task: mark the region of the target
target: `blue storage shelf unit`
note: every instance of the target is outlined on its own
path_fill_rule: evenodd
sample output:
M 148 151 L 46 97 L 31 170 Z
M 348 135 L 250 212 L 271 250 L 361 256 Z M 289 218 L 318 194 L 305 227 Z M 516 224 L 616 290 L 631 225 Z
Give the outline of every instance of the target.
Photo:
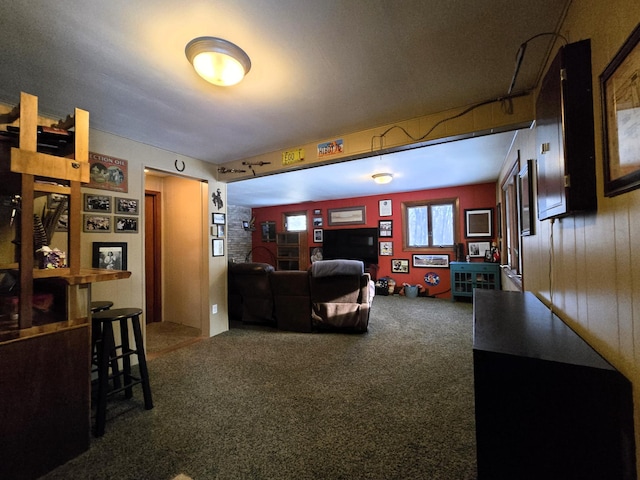
M 461 297 L 472 298 L 474 288 L 490 290 L 501 290 L 500 273 L 500 265 L 497 263 L 461 262 L 450 262 L 452 301 L 456 301 L 457 297 Z

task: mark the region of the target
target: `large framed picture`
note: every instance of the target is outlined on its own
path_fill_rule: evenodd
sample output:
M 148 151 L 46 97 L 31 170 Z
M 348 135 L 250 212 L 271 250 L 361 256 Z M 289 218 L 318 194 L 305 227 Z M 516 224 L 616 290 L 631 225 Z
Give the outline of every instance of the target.
M 413 254 L 413 267 L 422 268 L 449 268 L 449 254 Z
M 469 209 L 465 210 L 465 238 L 492 238 L 493 234 L 493 210 L 491 207 L 486 209 Z
M 92 259 L 92 264 L 93 268 L 116 270 L 127 270 L 127 242 L 93 242 Z
M 348 207 L 344 208 L 328 209 L 328 226 L 342 225 L 366 224 L 366 215 L 365 206 L 359 207 Z
M 604 133 L 604 194 L 610 197 L 624 193 L 640 187 L 640 120 L 640 89 L 638 75 L 640 68 L 640 25 L 638 25 L 600 76 Z

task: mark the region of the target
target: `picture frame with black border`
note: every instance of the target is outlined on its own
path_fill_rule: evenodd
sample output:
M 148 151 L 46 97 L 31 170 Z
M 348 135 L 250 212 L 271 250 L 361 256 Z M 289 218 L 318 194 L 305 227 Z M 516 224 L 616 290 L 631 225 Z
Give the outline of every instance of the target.
M 313 212 L 314 215 L 320 215 L 322 213 L 322 209 L 314 209 Z
M 224 256 L 224 240 L 222 239 L 218 239 L 214 238 L 213 240 L 212 238 L 212 256 L 215 257 Z
M 262 242 L 276 242 L 276 221 L 266 221 L 261 223 L 261 236 Z
M 389 256 L 393 255 L 393 242 L 389 241 L 381 241 L 379 244 L 379 255 L 382 256 Z
M 107 233 L 111 231 L 112 216 L 108 215 L 83 214 L 83 232 L 88 233 Z
M 378 232 L 379 237 L 392 237 L 393 235 L 393 221 L 391 220 L 379 220 L 378 225 L 379 223 L 379 234 Z
M 226 222 L 226 215 L 223 213 L 212 213 L 212 223 L 218 225 L 224 225 Z
M 392 273 L 409 273 L 409 260 L 407 259 L 392 259 L 391 262 L 392 269 Z
M 449 268 L 449 254 L 413 254 L 412 257 L 413 263 L 412 261 L 413 267 L 420 268 Z
M 92 247 L 92 267 L 94 268 L 114 270 L 127 270 L 127 242 L 93 242 Z
M 313 239 L 314 243 L 322 243 L 323 241 L 323 229 L 314 229 L 313 232 Z
M 366 206 L 360 206 L 358 207 L 346 207 L 342 208 L 328 209 L 328 226 L 345 225 L 359 225 L 366 224 Z
M 475 258 L 484 257 L 487 250 L 491 251 L 491 243 L 487 241 L 467 241 L 467 253 L 470 257 Z
M 139 200 L 131 198 L 116 197 L 114 198 L 115 208 L 115 213 L 119 214 L 134 215 L 139 215 Z
M 138 233 L 139 229 L 139 217 L 119 216 L 115 217 L 114 231 L 117 233 Z
M 86 193 L 83 195 L 84 201 L 83 203 L 84 207 L 84 211 L 88 212 L 111 213 L 112 209 L 112 197 L 108 195 L 94 194 Z
M 314 217 L 313 220 L 313 227 L 322 227 L 323 225 L 323 218 L 321 217 Z
M 483 209 L 465 209 L 465 238 L 492 238 L 493 234 L 493 208 L 487 208 Z
M 637 127 L 640 122 L 640 109 L 633 105 L 630 99 L 637 97 L 637 73 L 640 68 L 640 23 L 625 41 L 600 76 L 604 153 L 604 196 L 611 197 L 631 191 L 640 187 L 640 140 L 637 134 Z
M 390 199 L 379 200 L 379 216 L 383 217 L 386 216 L 392 216 L 392 200 Z

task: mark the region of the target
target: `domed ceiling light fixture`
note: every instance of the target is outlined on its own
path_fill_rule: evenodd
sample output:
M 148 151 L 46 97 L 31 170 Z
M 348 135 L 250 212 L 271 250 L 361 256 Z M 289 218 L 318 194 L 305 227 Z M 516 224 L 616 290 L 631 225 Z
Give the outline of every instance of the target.
M 376 183 L 381 184 L 386 184 L 391 182 L 394 176 L 390 173 L 378 173 L 371 176 Z
M 185 53 L 189 61 L 200 76 L 212 84 L 220 86 L 231 86 L 240 82 L 249 71 L 251 67 L 250 57 L 238 46 L 226 40 L 215 37 L 199 37 L 190 41 L 185 48 Z

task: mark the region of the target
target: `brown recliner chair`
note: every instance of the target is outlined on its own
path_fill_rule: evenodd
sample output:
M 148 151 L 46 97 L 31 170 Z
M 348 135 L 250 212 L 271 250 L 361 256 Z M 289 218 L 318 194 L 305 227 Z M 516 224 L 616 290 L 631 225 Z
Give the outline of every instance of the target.
M 373 293 L 370 275 L 364 272 L 364 262 L 353 260 L 326 260 L 314 262 L 310 269 L 309 274 L 311 302 L 311 319 L 314 328 L 318 330 L 335 330 L 359 332 L 367 332 L 370 310 L 370 305 L 373 298 Z
M 270 282 L 270 275 L 274 271 L 274 267 L 265 263 L 230 263 L 229 267 L 235 291 L 239 294 L 242 300 L 242 313 L 241 320 L 246 323 L 258 323 L 275 325 L 274 314 L 274 305 L 272 292 Z

